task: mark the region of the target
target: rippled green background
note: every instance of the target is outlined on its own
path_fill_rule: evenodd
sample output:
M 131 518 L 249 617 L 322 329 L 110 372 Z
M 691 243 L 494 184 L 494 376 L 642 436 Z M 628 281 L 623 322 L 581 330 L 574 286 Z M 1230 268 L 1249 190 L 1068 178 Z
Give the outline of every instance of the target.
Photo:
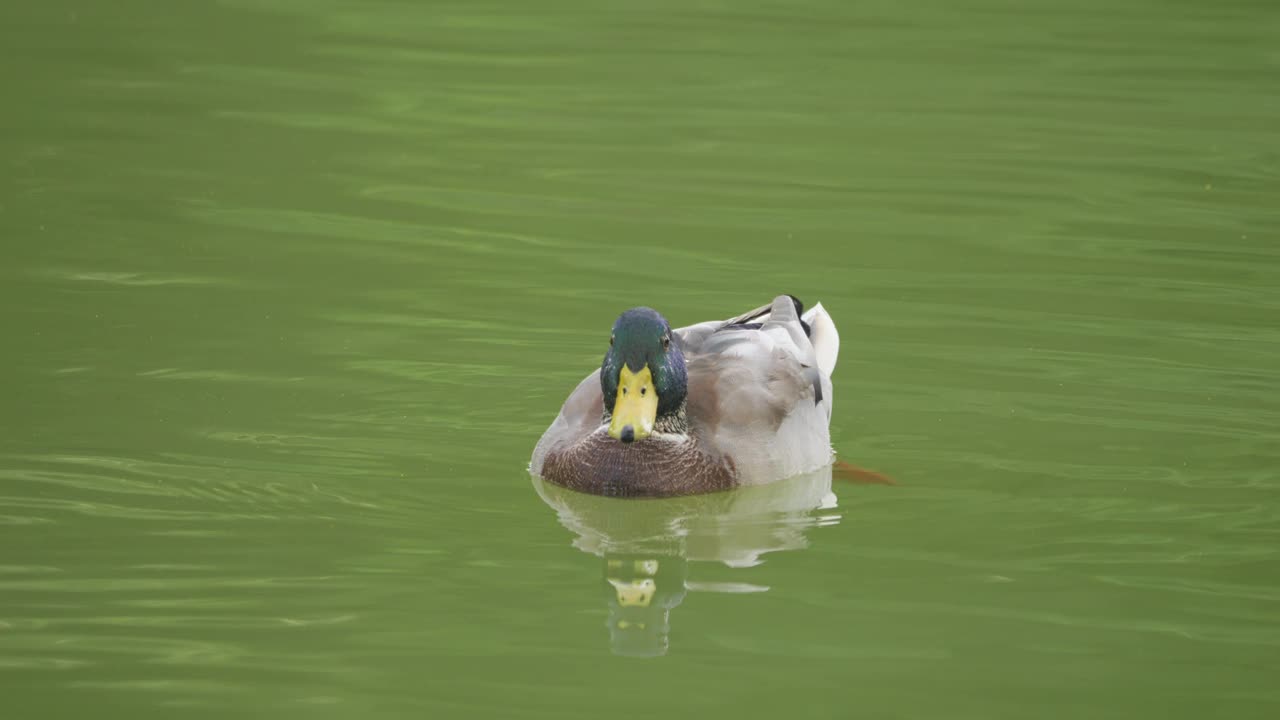
M 1280 7 L 1270 0 L 1086 2 L 758 2 L 440 2 L 8 2 L 0 12 L 0 329 L 0 687 L 5 717 L 742 717 L 993 718 L 1276 717 L 1280 699 Z M 524 471 L 530 450 L 571 386 L 598 362 L 612 317 L 629 305 L 654 304 L 678 324 L 735 314 L 782 291 L 825 303 L 843 331 L 832 436 L 843 459 L 893 475 L 897 487 L 835 483 L 836 508 L 773 517 L 741 542 L 771 552 L 732 567 L 684 548 L 688 591 L 670 613 L 670 651 L 654 660 L 612 653 L 606 563 L 544 502 Z

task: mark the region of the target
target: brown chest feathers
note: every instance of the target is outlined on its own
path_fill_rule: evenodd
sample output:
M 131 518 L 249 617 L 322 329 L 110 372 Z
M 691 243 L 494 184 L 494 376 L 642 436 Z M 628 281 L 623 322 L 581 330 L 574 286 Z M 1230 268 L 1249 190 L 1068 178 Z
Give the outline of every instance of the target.
M 576 491 L 615 497 L 666 497 L 731 489 L 739 484 L 734 463 L 730 457 L 717 457 L 702 450 L 696 440 L 686 437 L 678 439 L 657 436 L 627 445 L 597 431 L 571 446 L 548 453 L 540 474 L 545 480 Z

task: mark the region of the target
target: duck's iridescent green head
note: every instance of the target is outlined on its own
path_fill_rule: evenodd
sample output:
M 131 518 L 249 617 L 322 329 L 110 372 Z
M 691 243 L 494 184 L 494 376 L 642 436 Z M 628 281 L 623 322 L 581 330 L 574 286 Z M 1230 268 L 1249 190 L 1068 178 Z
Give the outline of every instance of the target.
M 650 308 L 640 307 L 625 311 L 614 324 L 609 347 L 602 364 L 601 381 L 606 410 L 610 418 L 609 435 L 626 443 L 648 437 L 659 419 L 676 415 L 683 405 L 687 390 L 687 376 L 684 358 L 665 317 Z

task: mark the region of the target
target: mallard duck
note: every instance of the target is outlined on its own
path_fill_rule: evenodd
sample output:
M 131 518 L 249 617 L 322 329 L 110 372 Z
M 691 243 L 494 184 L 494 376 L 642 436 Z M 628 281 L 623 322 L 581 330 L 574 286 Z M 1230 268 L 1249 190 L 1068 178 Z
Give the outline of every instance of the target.
M 819 302 L 807 312 L 794 296 L 780 295 L 769 304 L 727 320 L 704 322 L 673 330 L 661 313 L 643 306 L 624 311 L 614 324 L 601 367 L 578 384 L 536 446 L 529 470 L 547 481 L 576 491 L 619 497 L 665 497 L 717 491 L 782 479 L 822 467 L 832 462 L 829 429 L 832 401 L 831 375 L 838 355 L 839 339 L 834 323 Z

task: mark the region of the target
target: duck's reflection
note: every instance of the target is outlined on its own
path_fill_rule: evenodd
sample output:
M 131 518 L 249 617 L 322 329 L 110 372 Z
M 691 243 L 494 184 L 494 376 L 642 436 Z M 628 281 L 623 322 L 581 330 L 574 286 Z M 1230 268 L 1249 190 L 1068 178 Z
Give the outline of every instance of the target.
M 650 656 L 666 654 L 670 625 L 670 610 L 682 602 L 688 589 L 686 583 L 688 563 L 684 557 L 648 554 L 606 555 L 604 573 L 608 585 L 606 593 L 609 610 L 608 622 L 611 650 L 620 655 Z
M 664 655 L 669 647 L 670 613 L 690 591 L 715 592 L 760 592 L 769 588 L 745 583 L 701 583 L 690 579 L 690 566 L 699 563 L 719 563 L 736 568 L 755 566 L 765 553 L 807 548 L 809 530 L 839 521 L 829 468 L 764 486 L 745 488 L 729 492 L 660 500 L 622 500 L 578 493 L 534 478 L 534 485 L 541 498 L 556 511 L 561 523 L 575 535 L 573 545 L 579 550 L 602 557 L 611 649 L 615 654 L 645 656 Z

